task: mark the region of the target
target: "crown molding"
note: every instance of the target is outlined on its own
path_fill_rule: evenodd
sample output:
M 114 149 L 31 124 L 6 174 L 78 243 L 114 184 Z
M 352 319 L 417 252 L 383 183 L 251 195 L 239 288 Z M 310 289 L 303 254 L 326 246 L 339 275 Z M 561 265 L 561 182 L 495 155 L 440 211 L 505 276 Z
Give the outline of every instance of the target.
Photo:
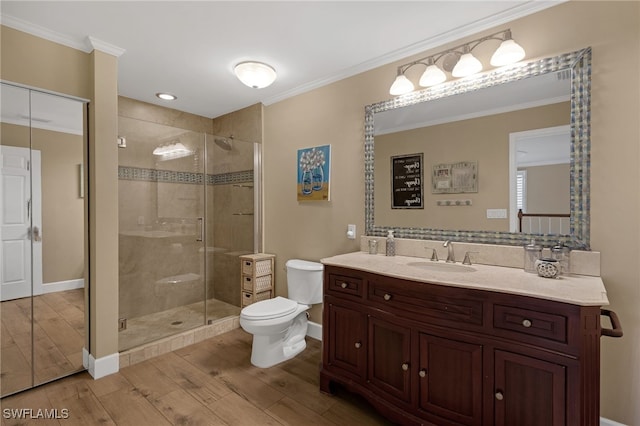
M 90 48 L 89 52 L 96 50 L 112 55 L 116 57 L 120 57 L 125 51 L 124 49 L 103 41 L 87 35 L 86 41 L 86 45 Z
M 80 40 L 15 17 L 7 15 L 0 15 L 0 23 L 5 26 L 27 33 L 46 40 L 88 53 L 97 50 L 110 54 L 117 57 L 121 56 L 126 50 L 88 35 L 84 40 Z
M 87 50 L 87 45 L 83 42 L 63 34 L 15 17 L 7 15 L 0 15 L 0 23 L 5 26 L 33 35 L 43 39 L 75 49 L 80 50 L 86 53 L 90 53 L 91 50 Z
M 530 1 L 484 19 L 465 25 L 403 48 L 399 49 L 349 68 L 325 78 L 316 80 L 271 97 L 267 98 L 262 101 L 266 106 L 355 75 L 397 61 L 403 60 L 411 56 L 423 53 L 427 51 L 478 33 L 486 30 L 563 3 L 570 0 L 553 0 L 551 1 Z

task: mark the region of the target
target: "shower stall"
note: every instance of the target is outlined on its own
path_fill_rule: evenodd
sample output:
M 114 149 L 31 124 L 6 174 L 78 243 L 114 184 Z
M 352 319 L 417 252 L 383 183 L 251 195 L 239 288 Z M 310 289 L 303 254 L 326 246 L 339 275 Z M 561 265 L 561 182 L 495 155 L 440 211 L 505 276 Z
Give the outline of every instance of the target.
M 188 130 L 121 116 L 119 120 L 119 301 L 119 350 L 123 351 L 240 313 L 241 302 L 239 256 L 260 251 L 259 190 L 260 144 Z

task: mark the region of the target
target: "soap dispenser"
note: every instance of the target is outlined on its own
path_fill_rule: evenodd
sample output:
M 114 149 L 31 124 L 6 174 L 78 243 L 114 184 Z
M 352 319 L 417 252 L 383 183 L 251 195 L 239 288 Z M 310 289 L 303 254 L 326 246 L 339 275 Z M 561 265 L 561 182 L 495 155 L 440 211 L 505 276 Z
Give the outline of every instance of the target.
M 395 256 L 395 245 L 394 234 L 393 236 L 394 231 L 389 229 L 388 234 L 386 240 L 386 256 Z

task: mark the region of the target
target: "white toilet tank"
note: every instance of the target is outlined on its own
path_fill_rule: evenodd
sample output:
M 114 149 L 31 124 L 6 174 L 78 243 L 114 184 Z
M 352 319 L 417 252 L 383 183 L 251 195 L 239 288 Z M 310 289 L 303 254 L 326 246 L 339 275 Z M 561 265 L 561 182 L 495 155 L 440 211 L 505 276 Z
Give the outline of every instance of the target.
M 323 273 L 323 265 L 320 263 L 296 259 L 291 259 L 286 262 L 287 273 L 288 299 L 293 300 L 299 303 L 308 305 L 322 303 Z

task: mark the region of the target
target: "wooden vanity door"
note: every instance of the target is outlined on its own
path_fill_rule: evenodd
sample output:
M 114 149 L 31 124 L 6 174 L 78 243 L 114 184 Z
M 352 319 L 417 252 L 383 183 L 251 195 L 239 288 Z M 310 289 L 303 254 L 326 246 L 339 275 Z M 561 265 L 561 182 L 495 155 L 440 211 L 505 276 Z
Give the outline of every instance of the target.
M 411 402 L 410 372 L 411 368 L 410 362 L 411 358 L 410 345 L 411 332 L 409 328 L 383 320 L 369 315 L 368 319 L 369 337 L 368 360 L 368 373 L 367 378 L 370 383 L 382 391 L 384 395 L 391 395 L 404 402 Z
M 495 426 L 502 426 L 518 425 L 523 426 L 560 426 L 566 424 L 566 367 L 544 360 L 532 357 L 499 350 L 495 350 L 495 392 L 494 396 L 495 418 Z
M 329 320 L 327 325 L 330 327 L 327 344 L 328 349 L 327 364 L 330 369 L 340 369 L 342 373 L 348 375 L 357 380 L 364 380 L 366 372 L 366 317 L 364 313 L 336 303 L 328 296 L 325 302 Z
M 417 375 L 419 382 L 419 405 L 421 410 L 464 425 L 482 425 L 482 359 L 483 349 L 481 345 L 446 339 L 422 333 L 419 336 L 419 363 Z

